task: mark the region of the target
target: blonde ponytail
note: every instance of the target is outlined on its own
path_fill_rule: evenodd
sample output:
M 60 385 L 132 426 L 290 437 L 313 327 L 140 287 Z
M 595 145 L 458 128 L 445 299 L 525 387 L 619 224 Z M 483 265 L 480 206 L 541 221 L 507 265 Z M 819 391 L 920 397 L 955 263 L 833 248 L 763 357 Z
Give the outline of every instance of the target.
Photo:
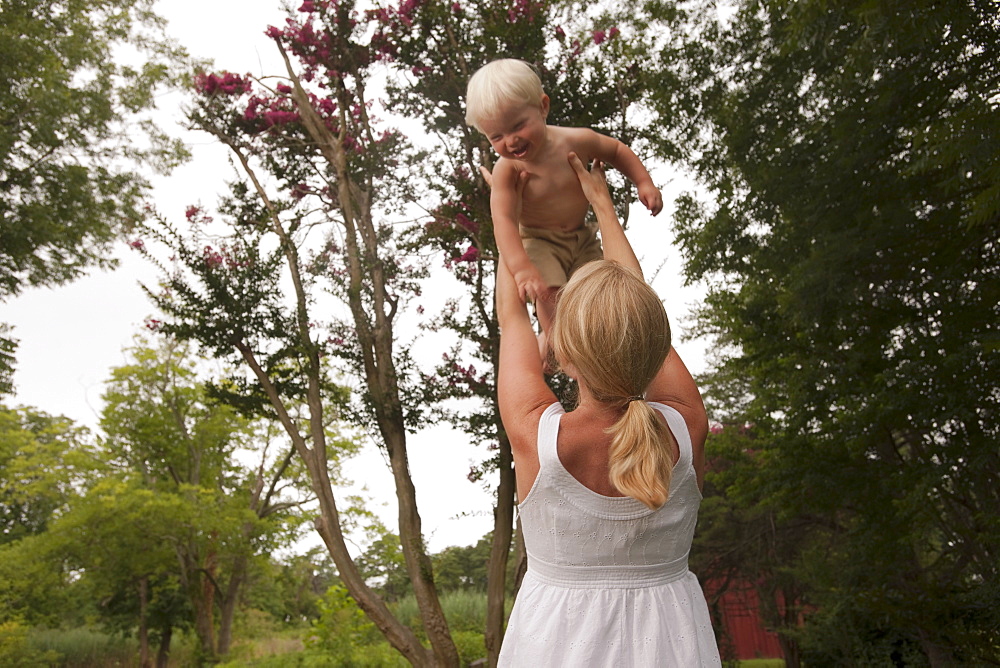
M 660 369 L 670 349 L 670 329 L 666 313 L 657 295 L 638 273 L 615 262 L 606 260 L 588 263 L 576 271 L 561 293 L 550 340 L 557 360 L 562 365 L 572 365 L 597 400 L 623 406 L 623 415 L 607 432 L 612 435 L 610 458 L 610 479 L 618 490 L 652 508 L 657 508 L 667 501 L 673 464 L 672 455 L 673 436 L 652 407 L 639 399 Z
M 619 491 L 641 502 L 652 509 L 661 507 L 668 498 L 673 466 L 672 447 L 673 437 L 666 425 L 659 419 L 655 410 L 643 401 L 629 401 L 622 418 L 607 431 L 613 436 L 610 451 L 610 480 Z

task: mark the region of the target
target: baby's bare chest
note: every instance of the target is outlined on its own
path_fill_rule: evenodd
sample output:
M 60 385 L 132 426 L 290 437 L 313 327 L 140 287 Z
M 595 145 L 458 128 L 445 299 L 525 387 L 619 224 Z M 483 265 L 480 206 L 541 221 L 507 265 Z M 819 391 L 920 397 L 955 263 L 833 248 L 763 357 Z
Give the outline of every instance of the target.
M 532 172 L 524 191 L 520 223 L 525 226 L 569 230 L 576 229 L 583 224 L 589 206 L 575 173 L 567 164 L 565 169 L 552 170 L 542 173 Z

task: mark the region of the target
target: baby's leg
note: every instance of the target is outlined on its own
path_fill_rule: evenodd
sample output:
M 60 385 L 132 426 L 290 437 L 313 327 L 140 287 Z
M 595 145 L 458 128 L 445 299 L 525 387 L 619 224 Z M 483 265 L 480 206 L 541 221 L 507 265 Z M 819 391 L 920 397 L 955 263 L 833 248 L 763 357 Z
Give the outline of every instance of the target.
M 521 231 L 522 243 L 529 258 L 538 270 L 548 287 L 544 294 L 539 295 L 535 302 L 535 313 L 541 330 L 538 336 L 539 352 L 544 373 L 551 374 L 555 364 L 551 357 L 548 333 L 553 323 L 559 286 L 564 285 L 567 279 L 566 268 L 572 259 L 571 246 L 576 235 L 575 231 L 569 232 L 553 229 L 522 227 Z

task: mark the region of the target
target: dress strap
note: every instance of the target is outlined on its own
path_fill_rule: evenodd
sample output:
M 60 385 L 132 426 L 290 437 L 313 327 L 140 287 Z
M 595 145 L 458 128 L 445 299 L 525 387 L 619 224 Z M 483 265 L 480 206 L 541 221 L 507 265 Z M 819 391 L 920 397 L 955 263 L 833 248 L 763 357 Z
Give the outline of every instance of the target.
M 678 445 L 679 455 L 678 461 L 675 466 L 675 472 L 693 470 L 693 448 L 690 433 L 686 423 L 681 413 L 671 406 L 657 402 L 649 402 L 650 406 L 657 410 L 663 415 L 672 434 Z
M 557 441 L 560 418 L 566 412 L 560 403 L 556 402 L 546 408 L 539 420 L 537 439 L 537 450 L 540 469 L 553 462 L 558 461 L 557 448 Z

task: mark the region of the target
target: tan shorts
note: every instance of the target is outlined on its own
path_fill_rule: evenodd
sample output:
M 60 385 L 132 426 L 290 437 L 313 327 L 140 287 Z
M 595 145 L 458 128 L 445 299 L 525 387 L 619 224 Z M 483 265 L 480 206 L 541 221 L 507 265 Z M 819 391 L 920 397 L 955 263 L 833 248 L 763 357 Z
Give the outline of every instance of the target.
M 585 263 L 603 258 L 603 251 L 597 235 L 598 226 L 596 222 L 588 222 L 575 230 L 569 231 L 520 226 L 520 234 L 525 251 L 548 285 L 552 287 L 562 287 L 576 270 Z

